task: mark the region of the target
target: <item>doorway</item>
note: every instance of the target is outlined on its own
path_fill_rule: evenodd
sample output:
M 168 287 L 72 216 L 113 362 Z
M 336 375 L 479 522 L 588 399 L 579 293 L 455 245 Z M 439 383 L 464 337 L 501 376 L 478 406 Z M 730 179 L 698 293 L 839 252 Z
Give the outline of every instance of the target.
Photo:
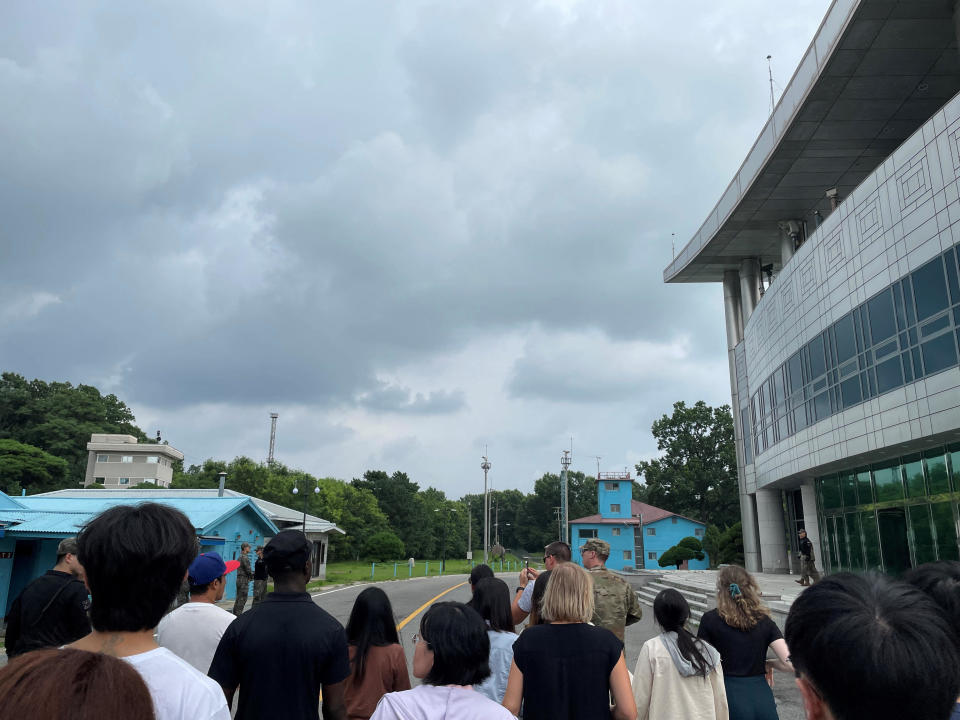
M 898 576 L 911 567 L 910 553 L 907 534 L 907 527 L 906 512 L 904 508 L 892 508 L 877 511 L 879 529 L 881 553 L 885 572 L 894 576 Z

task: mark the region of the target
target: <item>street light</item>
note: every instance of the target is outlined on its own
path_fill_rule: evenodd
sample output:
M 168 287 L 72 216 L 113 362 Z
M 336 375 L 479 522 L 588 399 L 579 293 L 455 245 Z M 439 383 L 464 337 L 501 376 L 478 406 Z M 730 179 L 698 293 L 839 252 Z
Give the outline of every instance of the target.
M 487 457 L 482 455 L 482 462 L 481 467 L 484 472 L 484 564 L 488 564 L 489 532 L 489 503 L 487 474 L 492 466 Z
M 303 497 L 303 512 L 302 531 L 306 536 L 306 526 L 307 504 L 308 495 L 304 492 Z M 296 480 L 292 492 L 293 495 L 298 495 L 299 491 L 298 484 L 299 480 Z M 318 495 L 320 491 L 319 485 L 317 479 L 317 484 L 314 490 L 314 494 Z
M 441 575 L 445 570 L 446 528 L 447 522 L 448 508 L 445 503 L 444 508 L 442 534 L 442 547 L 441 570 Z M 434 511 L 436 513 L 440 512 L 440 508 L 435 508 Z

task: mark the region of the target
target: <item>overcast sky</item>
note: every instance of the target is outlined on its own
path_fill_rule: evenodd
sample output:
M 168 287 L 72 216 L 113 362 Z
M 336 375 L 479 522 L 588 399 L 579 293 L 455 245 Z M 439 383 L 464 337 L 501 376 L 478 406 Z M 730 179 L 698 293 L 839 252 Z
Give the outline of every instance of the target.
M 762 127 L 769 111 L 766 54 L 772 54 L 778 97 L 829 7 L 829 0 L 738 0 L 655 3 L 639 0 L 324 2 L 175 1 L 118 3 L 5 0 L 0 6 L 0 368 L 43 379 L 92 384 L 127 401 L 146 433 L 158 430 L 193 463 L 239 455 L 266 459 L 271 411 L 279 412 L 276 458 L 317 475 L 351 479 L 369 469 L 400 470 L 455 497 L 482 490 L 481 456 L 488 445 L 493 487 L 531 490 L 535 477 L 559 469 L 560 454 L 573 438 L 574 470 L 621 470 L 658 453 L 649 426 L 677 400 L 730 403 L 720 285 L 664 285 L 673 232 L 679 251 L 719 199 Z

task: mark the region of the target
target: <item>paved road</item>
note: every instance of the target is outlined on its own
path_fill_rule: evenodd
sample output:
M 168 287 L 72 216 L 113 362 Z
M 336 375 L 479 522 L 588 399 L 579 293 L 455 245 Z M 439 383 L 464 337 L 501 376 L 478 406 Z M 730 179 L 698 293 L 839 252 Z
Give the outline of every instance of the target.
M 447 592 L 438 601 L 451 600 L 466 603 L 471 597 L 466 575 L 453 575 L 440 578 L 434 577 L 375 583 L 387 593 L 393 606 L 397 624 L 406 623 L 400 632 L 413 685 L 419 684 L 412 676 L 412 666 L 413 646 L 410 640 L 418 631 L 424 605 L 441 593 Z M 316 603 L 325 609 L 346 626 L 356 596 L 368 585 L 363 584 L 315 593 L 314 598 Z M 775 679 L 774 695 L 777 701 L 780 720 L 804 720 L 804 714 L 799 693 L 791 676 L 777 672 Z M 643 643 L 660 633 L 652 617 L 652 610 L 644 606 L 644 619 L 626 629 L 625 652 L 628 667 L 632 672 Z M 512 573 L 497 574 L 512 588 L 516 583 L 516 575 Z

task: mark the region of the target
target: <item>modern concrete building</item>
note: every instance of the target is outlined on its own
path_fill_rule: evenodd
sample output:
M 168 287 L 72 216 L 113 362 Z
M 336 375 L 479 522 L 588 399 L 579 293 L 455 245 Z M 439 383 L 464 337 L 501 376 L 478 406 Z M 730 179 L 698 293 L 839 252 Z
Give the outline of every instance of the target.
M 173 462 L 184 458 L 182 453 L 170 445 L 146 443 L 141 445 L 134 436 L 113 434 L 93 434 L 87 444 L 88 462 L 83 485 L 87 487 L 97 485 L 107 488 L 127 488 L 145 482 L 166 488 L 172 483 Z
M 828 570 L 875 568 L 894 573 L 935 558 L 957 559 L 960 482 L 960 373 L 957 342 L 960 335 L 960 184 L 960 64 L 955 33 L 958 4 L 952 0 L 835 0 L 780 100 L 741 167 L 694 237 L 664 271 L 665 282 L 717 282 L 723 289 L 747 568 L 779 573 L 795 569 L 796 529 L 805 527 Z
M 589 538 L 598 538 L 610 543 L 611 551 L 606 566 L 614 570 L 633 570 L 648 567 L 659 569 L 658 558 L 683 538 L 692 536 L 702 540 L 706 527 L 704 523 L 632 499 L 632 479 L 628 473 L 601 473 L 598 479 L 598 514 L 569 521 L 574 560 L 582 566 L 582 558 L 577 550 Z M 709 567 L 709 559 L 706 555 L 703 561 L 691 560 L 683 569 L 705 569 Z

